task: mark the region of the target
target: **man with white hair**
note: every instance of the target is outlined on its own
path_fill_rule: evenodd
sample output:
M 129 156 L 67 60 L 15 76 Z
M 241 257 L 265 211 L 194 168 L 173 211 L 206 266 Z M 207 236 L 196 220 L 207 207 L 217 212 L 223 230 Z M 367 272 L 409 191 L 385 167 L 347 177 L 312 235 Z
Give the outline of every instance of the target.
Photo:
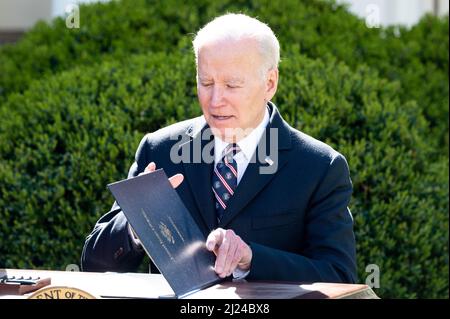
M 197 68 L 197 90 L 203 116 L 166 127 L 145 136 L 142 140 L 136 153 L 136 160 L 130 169 L 128 177 L 154 171 L 156 166 L 164 168 L 185 205 L 207 238 L 205 246 L 216 255 L 215 271 L 222 278 L 230 276 L 255 280 L 271 280 L 339 282 L 356 282 L 355 245 L 352 216 L 347 206 L 350 200 L 352 189 L 348 166 L 344 157 L 329 146 L 289 126 L 282 118 L 276 106 L 270 101 L 276 93 L 278 83 L 279 43 L 271 29 L 264 23 L 242 14 L 226 14 L 211 21 L 198 32 L 193 42 Z M 82 257 L 82 270 L 99 271 L 134 271 L 142 261 L 144 252 L 119 206 L 115 202 L 112 210 L 102 217 L 86 240 Z M 201 157 L 200 161 L 192 160 L 192 155 Z M 180 159 L 176 154 L 191 154 Z

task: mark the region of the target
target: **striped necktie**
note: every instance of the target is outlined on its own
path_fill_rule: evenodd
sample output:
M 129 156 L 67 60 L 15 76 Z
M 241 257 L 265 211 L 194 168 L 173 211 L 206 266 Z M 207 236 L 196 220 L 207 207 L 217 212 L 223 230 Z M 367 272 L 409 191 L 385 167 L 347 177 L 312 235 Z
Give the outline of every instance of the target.
M 222 153 L 221 159 L 214 168 L 214 172 L 212 176 L 212 189 L 215 199 L 216 214 L 219 222 L 222 218 L 227 206 L 227 203 L 233 194 L 237 186 L 237 164 L 233 157 L 241 151 L 237 144 L 234 143 L 227 146 Z

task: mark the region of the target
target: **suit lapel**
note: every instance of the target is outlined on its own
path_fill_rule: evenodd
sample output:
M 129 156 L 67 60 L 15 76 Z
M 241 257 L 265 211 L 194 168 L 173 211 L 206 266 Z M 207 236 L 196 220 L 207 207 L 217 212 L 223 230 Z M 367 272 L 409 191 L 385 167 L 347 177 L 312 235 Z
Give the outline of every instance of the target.
M 280 115 L 275 105 L 269 102 L 269 107 L 272 112 L 269 123 L 245 172 L 236 190 L 235 194 L 228 203 L 227 208 L 221 221 L 218 226 L 224 228 L 228 225 L 257 194 L 262 190 L 287 162 L 288 157 L 285 151 L 291 149 L 291 140 L 289 128 Z M 268 153 L 272 142 L 272 148 L 274 142 L 279 144 L 275 149 L 276 154 Z M 275 171 L 269 169 L 274 164 Z M 263 174 L 262 172 L 272 171 L 272 173 Z M 260 151 L 262 155 L 258 155 Z
M 209 230 L 214 229 L 217 225 L 214 205 L 214 201 L 211 189 L 211 176 L 215 159 L 211 157 L 212 162 L 205 161 L 202 155 L 203 150 L 212 148 L 214 144 L 214 140 L 209 128 L 202 116 L 185 132 L 189 138 L 188 142 L 184 143 L 181 147 L 183 152 L 188 152 L 189 156 L 189 161 L 183 161 L 183 166 L 187 180 L 191 189 L 201 215 Z

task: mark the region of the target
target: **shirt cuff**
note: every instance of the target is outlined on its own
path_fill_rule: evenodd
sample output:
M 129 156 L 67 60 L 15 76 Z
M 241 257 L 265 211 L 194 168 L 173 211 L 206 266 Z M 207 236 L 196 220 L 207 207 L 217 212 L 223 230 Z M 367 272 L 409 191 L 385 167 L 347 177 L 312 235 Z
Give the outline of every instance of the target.
M 236 268 L 233 272 L 233 279 L 235 279 L 239 280 L 244 279 L 249 275 L 250 271 L 251 270 L 242 270 L 238 268 Z
M 143 250 L 143 249 L 142 245 L 140 241 L 133 230 L 130 224 L 128 222 L 128 229 L 129 237 L 130 237 L 133 248 L 137 250 Z

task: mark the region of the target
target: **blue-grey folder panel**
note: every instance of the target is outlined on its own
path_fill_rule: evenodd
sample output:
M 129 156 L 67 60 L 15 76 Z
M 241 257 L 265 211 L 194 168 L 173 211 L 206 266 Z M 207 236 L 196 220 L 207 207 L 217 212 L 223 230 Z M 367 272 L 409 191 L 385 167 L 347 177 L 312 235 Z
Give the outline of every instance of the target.
M 205 243 L 206 239 L 178 195 L 169 182 L 163 168 L 153 172 L 107 185 L 129 222 L 135 231 L 148 255 L 168 282 L 178 298 L 221 281 L 213 269 L 215 260 L 214 254 L 206 249 Z

